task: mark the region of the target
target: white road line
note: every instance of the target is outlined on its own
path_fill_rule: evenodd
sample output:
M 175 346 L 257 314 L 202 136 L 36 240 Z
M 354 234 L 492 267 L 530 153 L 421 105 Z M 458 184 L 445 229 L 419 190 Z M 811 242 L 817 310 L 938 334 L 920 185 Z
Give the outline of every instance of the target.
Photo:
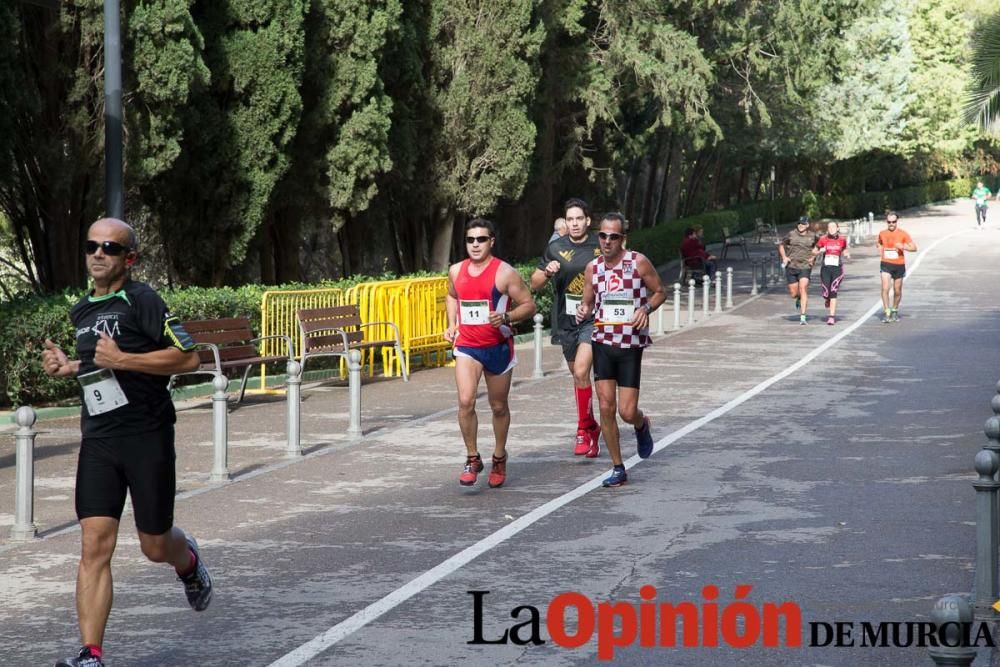
M 601 480 L 611 471 L 607 471 L 570 491 L 542 505 L 451 557 L 319 635 L 273 662 L 269 667 L 299 667 L 329 649 L 340 641 L 459 569 L 473 560 L 566 505 L 601 486 Z M 821 344 L 789 367 L 757 385 L 718 408 L 678 429 L 655 443 L 654 453 L 660 451 L 687 435 L 721 417 L 802 368 L 866 323 L 882 306 L 880 299 L 851 325 Z M 908 271 L 908 276 L 913 274 L 923 259 L 939 244 L 967 231 L 960 231 L 934 241 L 919 257 Z M 624 462 L 629 469 L 642 461 L 636 454 Z

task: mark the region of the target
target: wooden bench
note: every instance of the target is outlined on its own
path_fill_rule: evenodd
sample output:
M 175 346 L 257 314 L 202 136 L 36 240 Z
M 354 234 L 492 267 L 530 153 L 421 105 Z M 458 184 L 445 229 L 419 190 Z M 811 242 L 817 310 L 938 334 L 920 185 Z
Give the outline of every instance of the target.
M 384 373 L 388 375 L 391 371 L 392 361 L 388 352 L 393 351 L 402 373 L 404 381 L 408 381 L 407 365 L 402 355 L 399 330 L 396 324 L 391 322 L 362 322 L 358 306 L 353 304 L 333 307 L 301 309 L 297 310 L 297 320 L 301 335 L 301 361 L 303 372 L 308 359 L 323 356 L 338 356 L 345 360 L 349 350 L 359 350 L 363 354 L 367 351 L 373 353 L 375 349 L 382 348 Z M 373 339 L 366 337 L 366 331 L 376 327 L 388 327 L 395 333 L 392 338 Z M 370 370 L 373 365 L 373 358 L 370 362 Z
M 201 374 L 222 375 L 227 369 L 244 368 L 238 402 L 242 401 L 251 367 L 260 364 L 294 360 L 295 355 L 294 344 L 290 336 L 282 335 L 255 337 L 247 317 L 206 320 L 194 320 L 181 323 L 195 343 L 200 362 L 199 369 L 185 374 Z M 256 343 L 268 339 L 283 339 L 286 344 L 287 355 L 262 356 L 259 352 Z

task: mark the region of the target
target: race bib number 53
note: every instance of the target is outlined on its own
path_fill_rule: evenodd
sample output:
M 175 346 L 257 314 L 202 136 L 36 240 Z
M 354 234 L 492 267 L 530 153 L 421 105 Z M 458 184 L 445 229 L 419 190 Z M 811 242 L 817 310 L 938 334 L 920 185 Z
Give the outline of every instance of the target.
M 605 297 L 602 301 L 601 305 L 600 322 L 607 324 L 630 324 L 635 312 L 635 304 L 634 299 L 626 297 Z
M 101 369 L 96 371 L 82 375 L 77 378 L 83 389 L 84 399 L 89 415 L 93 416 L 112 411 L 129 403 L 112 369 Z

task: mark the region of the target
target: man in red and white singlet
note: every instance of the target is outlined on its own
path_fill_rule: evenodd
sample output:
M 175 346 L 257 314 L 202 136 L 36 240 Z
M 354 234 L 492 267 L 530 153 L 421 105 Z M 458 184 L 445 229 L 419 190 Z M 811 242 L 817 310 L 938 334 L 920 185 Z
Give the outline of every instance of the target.
M 825 305 L 829 310 L 827 321 L 828 326 L 835 324 L 838 293 L 839 287 L 845 276 L 844 267 L 844 259 L 850 259 L 847 238 L 839 235 L 839 225 L 835 222 L 829 222 L 826 235 L 818 239 L 812 251 L 814 255 L 824 254 L 821 270 L 821 282 Z
M 476 396 L 480 378 L 485 374 L 488 397 L 492 411 L 495 442 L 489 486 L 495 488 L 503 485 L 506 478 L 506 443 L 510 420 L 508 398 L 513 368 L 516 364 L 511 326 L 518 321 L 530 318 L 536 313 L 536 306 L 526 285 L 520 275 L 513 267 L 492 255 L 495 238 L 495 229 L 492 222 L 479 218 L 467 222 L 465 230 L 465 240 L 468 259 L 450 266 L 447 302 L 448 327 L 443 337 L 454 345 L 455 370 L 458 393 L 458 420 L 467 451 L 466 463 L 459 481 L 462 486 L 473 486 L 484 467 L 477 445 L 478 418 L 475 410 Z
M 648 329 L 649 315 L 665 301 L 665 292 L 658 274 L 650 261 L 644 255 L 624 248 L 625 222 L 621 213 L 607 213 L 601 221 L 598 236 L 602 254 L 586 267 L 583 300 L 577 311 L 577 318 L 580 322 L 594 312 L 595 318 L 592 347 L 595 382 L 599 402 L 602 431 L 614 468 L 611 476 L 603 481 L 604 487 L 618 487 L 628 480 L 621 453 L 617 416 L 634 426 L 639 457 L 646 458 L 652 453 L 653 443 L 649 420 L 638 407 L 642 352 L 651 342 Z

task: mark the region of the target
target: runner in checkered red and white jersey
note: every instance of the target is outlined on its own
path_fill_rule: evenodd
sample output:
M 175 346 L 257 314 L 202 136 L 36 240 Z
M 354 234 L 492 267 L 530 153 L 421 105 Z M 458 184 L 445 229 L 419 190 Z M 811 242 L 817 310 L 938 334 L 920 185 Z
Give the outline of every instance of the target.
M 627 482 L 628 476 L 622 457 L 618 417 L 634 427 L 638 457 L 648 458 L 655 448 L 649 419 L 638 406 L 643 351 L 651 342 L 648 330 L 650 314 L 663 304 L 666 297 L 662 281 L 649 259 L 642 254 L 625 249 L 626 221 L 619 212 L 606 213 L 601 221 L 598 234 L 601 256 L 586 267 L 583 300 L 577 308 L 576 320 L 580 323 L 592 315 L 595 319 L 592 350 L 595 385 L 599 400 L 602 432 L 613 466 L 612 474 L 601 483 L 605 487 L 619 487 Z
M 597 316 L 592 338 L 594 342 L 625 348 L 647 347 L 652 343 L 648 327 L 636 329 L 626 322 L 610 321 L 615 319 L 610 308 L 602 310 L 602 304 L 605 299 L 623 298 L 632 300 L 630 314 L 644 307 L 648 301 L 648 291 L 637 269 L 639 255 L 634 251 L 626 250 L 619 265 L 612 267 L 608 267 L 602 255 L 594 260 L 591 281 L 595 296 L 595 312 Z

